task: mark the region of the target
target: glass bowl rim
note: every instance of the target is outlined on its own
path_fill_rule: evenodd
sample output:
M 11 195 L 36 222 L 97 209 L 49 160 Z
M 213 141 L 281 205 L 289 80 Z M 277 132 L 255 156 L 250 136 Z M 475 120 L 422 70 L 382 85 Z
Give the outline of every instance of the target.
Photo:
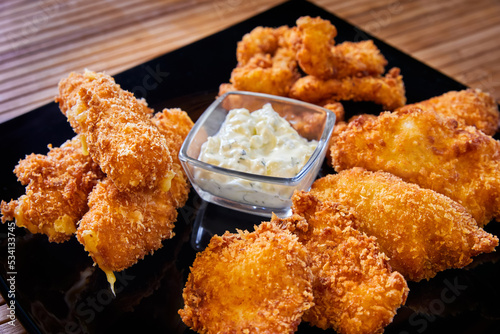
M 327 149 L 335 123 L 336 115 L 331 111 L 323 107 L 310 103 L 290 98 L 262 93 L 243 91 L 230 91 L 225 93 L 215 100 L 202 114 L 195 123 L 182 145 L 179 155 L 179 159 L 196 167 L 218 174 L 240 178 L 248 180 L 285 185 L 294 185 L 299 183 L 308 173 L 318 161 L 317 161 L 322 152 Z M 298 105 L 307 108 L 322 111 L 326 114 L 325 125 L 317 146 L 310 157 L 307 162 L 297 174 L 292 177 L 269 176 L 239 171 L 218 166 L 204 162 L 196 158 L 191 157 L 187 154 L 187 150 L 192 141 L 193 137 L 213 112 L 222 102 L 228 95 L 237 95 L 254 96 L 266 99 L 282 102 Z

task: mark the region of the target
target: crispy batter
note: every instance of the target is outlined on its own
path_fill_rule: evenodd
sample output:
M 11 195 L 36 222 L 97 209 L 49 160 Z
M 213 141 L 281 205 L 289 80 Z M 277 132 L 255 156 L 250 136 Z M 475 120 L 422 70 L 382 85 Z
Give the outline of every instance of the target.
M 172 157 L 175 163 L 180 163 L 178 156 L 178 153 L 184 141 L 194 124 L 188 114 L 183 110 L 176 108 L 169 109 L 164 109 L 162 112 L 156 113 L 152 119 L 153 124 L 157 127 L 162 135 L 167 139 L 167 143 L 169 150 L 173 153 Z
M 312 18 L 308 16 L 304 16 L 297 20 L 298 39 L 294 47 L 297 51 L 297 60 L 302 70 L 309 75 L 325 80 L 333 78 L 339 79 L 352 76 L 376 76 L 380 75 L 384 72 L 387 61 L 383 56 L 375 45 L 372 40 L 357 42 L 344 42 L 335 46 L 334 39 L 337 33 L 336 28 L 328 20 L 324 20 L 318 17 Z
M 310 308 L 313 304 L 310 269 L 307 265 L 307 253 L 305 248 L 293 234 L 265 221 L 252 232 L 226 233 L 222 236 L 214 236 L 206 249 L 197 255 L 190 272 L 183 294 L 185 305 L 179 312 L 184 323 L 199 333 L 292 333 L 296 331 L 304 311 Z
M 334 56 L 336 72 L 334 76 L 336 78 L 342 78 L 350 76 L 378 76 L 384 73 L 387 61 L 378 48 L 374 44 L 373 40 L 365 40 L 367 41 L 353 42 L 344 42 L 333 47 L 332 52 Z
M 249 62 L 243 66 L 239 66 L 233 69 L 230 80 L 236 90 L 251 91 L 283 96 L 287 96 L 291 86 L 300 76 L 298 71 L 294 53 L 291 49 L 285 48 L 278 48 L 274 54 L 257 54 L 249 60 Z
M 356 166 L 363 167 L 369 170 L 384 170 L 400 177 L 408 182 L 415 183 L 424 188 L 428 188 L 451 198 L 463 205 L 472 215 L 480 226 L 484 226 L 493 218 L 500 220 L 500 143 L 473 127 L 461 127 L 456 120 L 441 117 L 434 112 L 417 109 L 409 109 L 392 113 L 383 113 L 377 117 L 367 117 L 361 116 L 350 122 L 348 126 L 336 139 L 331 147 L 332 163 L 337 172 Z
M 274 54 L 278 46 L 279 36 L 275 28 L 265 27 L 258 26 L 248 33 L 243 36 L 242 40 L 237 43 L 237 53 L 236 53 L 239 66 L 245 66 L 256 54 Z
M 172 166 L 172 158 L 165 139 L 153 125 L 150 120 L 150 113 L 146 112 L 144 104 L 140 102 L 130 93 L 124 91 L 115 83 L 113 78 L 104 74 L 87 71 L 82 74 L 72 73 L 59 83 L 59 95 L 56 100 L 60 103 L 61 110 L 67 117 L 75 131 L 83 136 L 92 158 L 111 179 L 120 190 L 148 187 L 153 188 L 161 183 L 166 183 L 173 177 Z
M 26 194 L 21 196 L 18 200 L 12 200 L 8 203 L 2 201 L 1 205 L 2 215 L 2 222 L 15 219 L 18 226 L 26 227 L 30 232 L 46 234 L 51 242 L 62 242 L 67 240 L 75 233 L 77 223 L 87 210 L 87 196 L 99 179 L 104 177 L 97 164 L 93 162 L 89 155 L 83 153 L 81 139 L 77 136 L 57 148 L 49 146 L 50 150 L 47 155 L 31 154 L 19 162 L 14 171 L 21 183 L 26 186 Z
M 363 101 L 370 101 L 381 105 L 387 110 L 393 110 L 404 105 L 406 101 L 404 84 L 398 68 L 393 68 L 384 76 L 348 77 L 341 79 L 334 79 L 322 80 L 313 76 L 306 76 L 299 79 L 294 83 L 290 90 L 289 95 L 294 98 L 313 103 L 317 103 L 325 99 L 340 101 L 344 100 Z
M 323 329 L 332 328 L 338 333 L 345 334 L 358 333 L 379 333 L 391 322 L 397 310 L 406 300 L 408 289 L 405 279 L 400 273 L 392 271 L 387 258 L 380 249 L 374 237 L 369 237 L 356 229 L 357 220 L 352 210 L 340 204 L 327 201 L 322 203 L 314 196 L 304 191 L 293 194 L 293 216 L 282 220 L 273 216 L 273 221 L 293 231 L 305 245 L 310 255 L 310 264 L 314 278 L 313 283 L 314 306 L 305 313 L 303 320 Z
M 109 178 L 99 183 L 89 197 L 89 210 L 82 219 L 77 234 L 78 240 L 83 244 L 94 260 L 104 271 L 120 271 L 131 266 L 146 255 L 160 248 L 162 240 L 173 237 L 173 230 L 177 215 L 177 209 L 185 205 L 189 193 L 190 185 L 184 172 L 178 161 L 177 155 L 184 140 L 193 125 L 192 121 L 186 113 L 179 109 L 165 109 L 160 113 L 156 114 L 152 119 L 162 135 L 167 139 L 168 148 L 175 156 L 176 161 L 173 165 L 175 176 L 171 181 L 171 185 L 167 193 L 162 186 L 151 189 L 145 188 L 132 191 L 120 191 Z
M 441 115 L 454 118 L 466 125 L 474 126 L 488 135 L 494 135 L 498 129 L 500 120 L 500 115 L 497 104 L 491 95 L 478 89 L 468 89 L 460 91 L 451 91 L 439 96 L 417 103 L 404 106 L 400 109 L 411 109 L 416 107 L 428 110 L 432 110 Z
M 323 107 L 333 112 L 336 116 L 336 124 L 337 124 L 344 121 L 345 115 L 345 111 L 343 106 L 342 103 L 333 101 L 324 103 Z
M 313 18 L 308 16 L 304 16 L 299 18 L 296 22 L 299 34 L 299 45 L 294 46 L 298 50 L 296 55 L 299 65 L 304 72 L 310 75 L 325 79 L 332 77 L 337 71 L 334 61 L 334 55 L 331 50 L 334 44 L 334 38 L 337 34 L 336 28 L 330 21 L 321 19 L 320 17 Z
M 359 222 L 358 229 L 370 236 L 376 237 L 381 248 L 390 259 L 391 266 L 410 280 L 417 281 L 434 277 L 437 272 L 450 268 L 461 268 L 470 263 L 473 257 L 481 253 L 493 252 L 498 244 L 498 239 L 477 226 L 476 222 L 464 207 L 445 196 L 428 189 L 424 189 L 415 184 L 407 183 L 395 176 L 385 172 L 370 172 L 358 167 L 332 175 L 316 180 L 311 189 L 311 193 L 324 201 L 330 200 L 354 208 Z
M 107 178 L 103 181 L 98 183 L 89 196 L 89 211 L 85 214 L 80 222 L 77 232 L 78 240 L 100 268 L 106 272 L 113 271 L 120 271 L 131 266 L 146 255 L 161 247 L 161 242 L 174 236 L 173 229 L 177 215 L 176 204 L 171 193 L 156 189 L 145 189 L 141 191 L 119 191 L 111 180 L 111 179 Z M 175 183 L 178 175 L 171 182 Z
M 176 204 L 177 209 L 184 206 L 189 194 L 190 186 L 191 186 L 184 171 L 180 166 L 180 162 L 178 154 L 184 141 L 194 124 L 193 122 L 186 112 L 176 108 L 165 109 L 161 112 L 156 114 L 152 119 L 153 123 L 166 138 L 169 151 L 173 153 L 172 159 L 176 165 L 176 177 L 171 184 L 170 192 Z

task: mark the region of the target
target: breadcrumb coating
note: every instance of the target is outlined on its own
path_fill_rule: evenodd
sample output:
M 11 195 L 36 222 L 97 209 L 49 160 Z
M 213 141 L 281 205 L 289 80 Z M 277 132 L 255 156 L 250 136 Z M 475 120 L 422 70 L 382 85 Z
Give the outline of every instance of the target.
M 491 137 L 473 127 L 462 127 L 455 119 L 442 117 L 433 111 L 415 108 L 389 113 L 383 113 L 377 117 L 372 116 L 360 116 L 351 121 L 332 143 L 331 150 L 331 162 L 337 172 L 357 166 L 373 171 L 382 170 L 400 177 L 404 180 L 441 193 L 460 203 L 469 211 L 480 226 L 484 226 L 493 219 L 500 220 L 500 143 Z
M 459 91 L 451 91 L 439 96 L 427 100 L 412 104 L 399 108 L 403 110 L 417 108 L 434 111 L 443 116 L 455 118 L 464 125 L 473 126 L 487 134 L 493 136 L 499 128 L 500 123 L 500 115 L 497 104 L 491 95 L 478 89 L 467 89 Z
M 307 74 L 323 80 L 334 78 L 338 79 L 355 76 L 377 76 L 384 73 L 387 61 L 383 56 L 375 45 L 372 40 L 357 42 L 346 42 L 335 45 L 334 38 L 338 32 L 335 27 L 330 21 L 321 19 L 320 17 L 313 18 L 308 16 L 303 16 L 296 21 L 298 34 L 294 47 L 298 51 L 296 56 L 301 69 Z
M 105 177 L 98 165 L 93 162 L 89 155 L 83 152 L 81 138 L 77 136 L 63 144 L 58 148 L 53 148 L 49 145 L 50 150 L 47 155 L 31 154 L 19 162 L 14 171 L 20 182 L 26 186 L 26 193 L 16 200 L 12 200 L 8 203 L 1 201 L 2 222 L 4 223 L 8 220 L 15 220 L 18 226 L 27 228 L 31 233 L 41 233 L 47 235 L 50 242 L 62 242 L 70 239 L 76 230 L 77 223 L 88 209 L 87 202 L 87 197 L 99 179 Z
M 370 101 L 381 105 L 387 110 L 393 110 L 404 105 L 406 101 L 404 83 L 399 68 L 393 68 L 384 76 L 347 77 L 340 79 L 331 79 L 323 80 L 313 76 L 305 76 L 297 80 L 291 88 L 289 93 L 290 97 L 312 103 L 317 103 L 324 100 L 337 101 L 351 100 L 354 101 Z
M 313 283 L 314 306 L 305 313 L 303 320 L 322 329 L 332 328 L 339 334 L 379 333 L 392 321 L 399 307 L 405 303 L 409 291 L 405 280 L 399 272 L 393 272 L 386 256 L 380 249 L 375 237 L 369 237 L 356 229 L 358 223 L 354 211 L 343 205 L 328 201 L 322 202 L 309 193 L 301 191 L 294 194 L 292 207 L 294 215 L 285 219 L 272 218 L 276 223 L 291 230 L 307 248 L 310 256 L 310 264 L 314 278 Z
M 151 122 L 148 108 L 130 93 L 123 90 L 115 83 L 113 78 L 105 74 L 86 71 L 82 74 L 73 73 L 59 82 L 59 96 L 55 99 L 60 105 L 61 111 L 67 116 L 70 123 L 76 132 L 80 134 L 85 141 L 92 158 L 111 179 L 120 190 L 135 189 L 144 187 L 153 188 L 162 182 L 166 182 L 173 177 L 172 166 L 172 156 L 168 149 L 165 138 Z
M 359 223 L 356 228 L 368 235 L 376 237 L 381 249 L 390 259 L 391 266 L 409 280 L 416 281 L 432 278 L 439 272 L 449 268 L 461 268 L 472 262 L 472 258 L 478 254 L 493 252 L 498 244 L 498 238 L 486 232 L 478 226 L 472 216 L 459 204 L 447 197 L 428 189 L 424 189 L 415 184 L 410 184 L 395 176 L 382 171 L 372 172 L 359 168 L 353 168 L 333 175 L 329 175 L 314 181 L 310 192 L 322 201 L 334 201 L 354 209 Z
M 249 62 L 243 66 L 238 66 L 232 70 L 230 81 L 236 90 L 249 91 L 264 93 L 282 96 L 287 96 L 291 86 L 300 76 L 297 68 L 297 64 L 295 58 L 295 54 L 291 49 L 285 48 L 278 48 L 274 54 L 257 54 L 249 60 Z
M 268 222 L 263 222 L 254 232 L 240 231 L 212 237 L 209 246 L 202 252 L 198 253 L 191 269 L 183 294 L 185 305 L 179 312 L 183 322 L 198 333 L 292 333 L 296 331 L 304 312 L 314 304 L 311 285 L 311 272 L 307 264 L 307 253 L 305 248 L 293 234 Z
M 160 113 L 156 114 L 151 120 L 167 140 L 169 150 L 175 154 L 175 161 L 173 165 L 175 176 L 172 180 L 168 191 L 160 186 L 152 189 L 144 188 L 132 191 L 120 191 L 108 177 L 98 184 L 89 196 L 89 210 L 81 220 L 77 233 L 77 238 L 85 247 L 99 267 L 105 271 L 120 271 L 131 266 L 148 254 L 153 252 L 162 246 L 162 241 L 174 237 L 174 224 L 177 218 L 177 209 L 184 206 L 189 194 L 190 185 L 184 172 L 178 161 L 177 155 L 184 140 L 193 125 L 187 113 L 179 109 L 165 109 Z

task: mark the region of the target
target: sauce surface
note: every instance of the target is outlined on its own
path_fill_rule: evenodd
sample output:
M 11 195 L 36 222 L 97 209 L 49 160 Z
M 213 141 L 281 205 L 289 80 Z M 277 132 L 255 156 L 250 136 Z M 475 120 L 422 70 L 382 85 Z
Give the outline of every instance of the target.
M 317 141 L 309 141 L 299 135 L 295 129 L 272 108 L 271 104 L 267 103 L 259 110 L 251 112 L 244 108 L 231 110 L 228 114 L 218 133 L 207 140 L 202 146 L 199 158 L 202 161 L 225 168 L 255 174 L 289 178 L 295 176 L 303 168 L 318 145 Z

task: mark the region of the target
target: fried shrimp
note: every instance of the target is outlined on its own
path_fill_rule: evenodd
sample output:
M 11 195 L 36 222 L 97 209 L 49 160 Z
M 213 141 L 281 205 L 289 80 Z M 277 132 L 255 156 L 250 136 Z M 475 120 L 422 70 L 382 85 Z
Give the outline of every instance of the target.
M 353 210 L 340 204 L 328 201 L 322 202 L 311 194 L 301 191 L 294 194 L 292 207 L 294 215 L 284 219 L 273 217 L 275 223 L 292 231 L 306 247 L 310 256 L 310 264 L 314 278 L 313 283 L 314 306 L 304 314 L 303 320 L 322 329 L 332 328 L 339 334 L 370 333 L 382 332 L 385 326 L 392 322 L 398 308 L 405 303 L 408 292 L 407 283 L 400 273 L 392 271 L 386 256 L 380 249 L 374 237 L 369 237 L 356 229 L 358 223 Z
M 409 280 L 416 281 L 432 278 L 439 272 L 449 268 L 461 268 L 472 262 L 472 257 L 482 253 L 493 252 L 498 244 L 498 238 L 486 232 L 478 226 L 473 218 L 464 207 L 447 197 L 428 189 L 424 189 L 415 184 L 407 183 L 395 176 L 384 172 L 370 172 L 358 167 L 333 175 L 329 175 L 314 182 L 311 188 L 311 193 L 323 201 L 334 201 L 354 209 L 359 222 L 357 228 L 368 235 L 376 237 L 381 249 L 390 259 L 389 264 Z
M 31 154 L 19 162 L 14 171 L 21 183 L 26 186 L 26 194 L 21 196 L 18 200 L 13 200 L 8 203 L 2 201 L 1 205 L 2 219 L 4 223 L 8 220 L 15 220 L 18 226 L 26 227 L 31 233 L 42 233 L 48 236 L 50 242 L 62 242 L 67 240 L 75 233 L 77 223 L 87 210 L 87 197 L 99 179 L 104 177 L 98 165 L 94 163 L 90 157 L 83 152 L 81 139 L 77 136 L 63 144 L 58 148 L 51 148 L 47 155 Z
M 226 232 L 223 236 L 214 236 L 205 250 L 197 254 L 183 292 L 185 306 L 179 312 L 183 322 L 198 333 L 292 333 L 296 331 L 304 312 L 313 305 L 313 299 L 311 283 L 311 271 L 307 264 L 307 251 L 294 235 L 268 222 L 263 222 L 254 232 L 240 231 L 233 233 Z
M 398 68 L 393 68 L 384 76 L 349 77 L 341 79 L 334 79 L 322 80 L 313 76 L 306 76 L 299 79 L 294 83 L 290 90 L 289 95 L 294 98 L 308 102 L 317 103 L 324 100 L 337 101 L 349 100 L 356 101 L 370 101 L 381 105 L 387 110 L 393 110 L 404 105 L 406 101 L 404 84 Z
M 431 110 L 443 116 L 451 117 L 456 119 L 464 125 L 474 126 L 488 135 L 493 136 L 498 129 L 500 120 L 500 115 L 497 104 L 491 95 L 476 89 L 468 89 L 460 91 L 451 91 L 439 96 L 423 101 L 405 106 L 399 109 L 403 110 L 415 108 L 415 107 L 427 110 Z
M 440 117 L 436 112 L 414 108 L 391 113 L 387 112 L 377 117 L 360 116 L 350 123 L 336 138 L 331 147 L 331 160 L 336 172 L 358 166 L 373 171 L 382 170 L 400 177 L 407 182 L 411 182 L 445 195 L 461 204 L 469 211 L 480 226 L 484 226 L 493 219 L 500 220 L 500 142 L 473 127 L 462 127 L 455 119 Z
M 113 78 L 104 74 L 87 71 L 82 74 L 72 73 L 59 83 L 59 95 L 56 100 L 75 131 L 80 134 L 92 158 L 111 179 L 120 190 L 124 190 L 144 187 L 155 188 L 158 184 L 168 188 L 169 182 L 174 175 L 172 169 L 172 157 L 168 149 L 166 140 L 151 122 L 148 108 L 130 93 L 123 90 L 114 82 Z

